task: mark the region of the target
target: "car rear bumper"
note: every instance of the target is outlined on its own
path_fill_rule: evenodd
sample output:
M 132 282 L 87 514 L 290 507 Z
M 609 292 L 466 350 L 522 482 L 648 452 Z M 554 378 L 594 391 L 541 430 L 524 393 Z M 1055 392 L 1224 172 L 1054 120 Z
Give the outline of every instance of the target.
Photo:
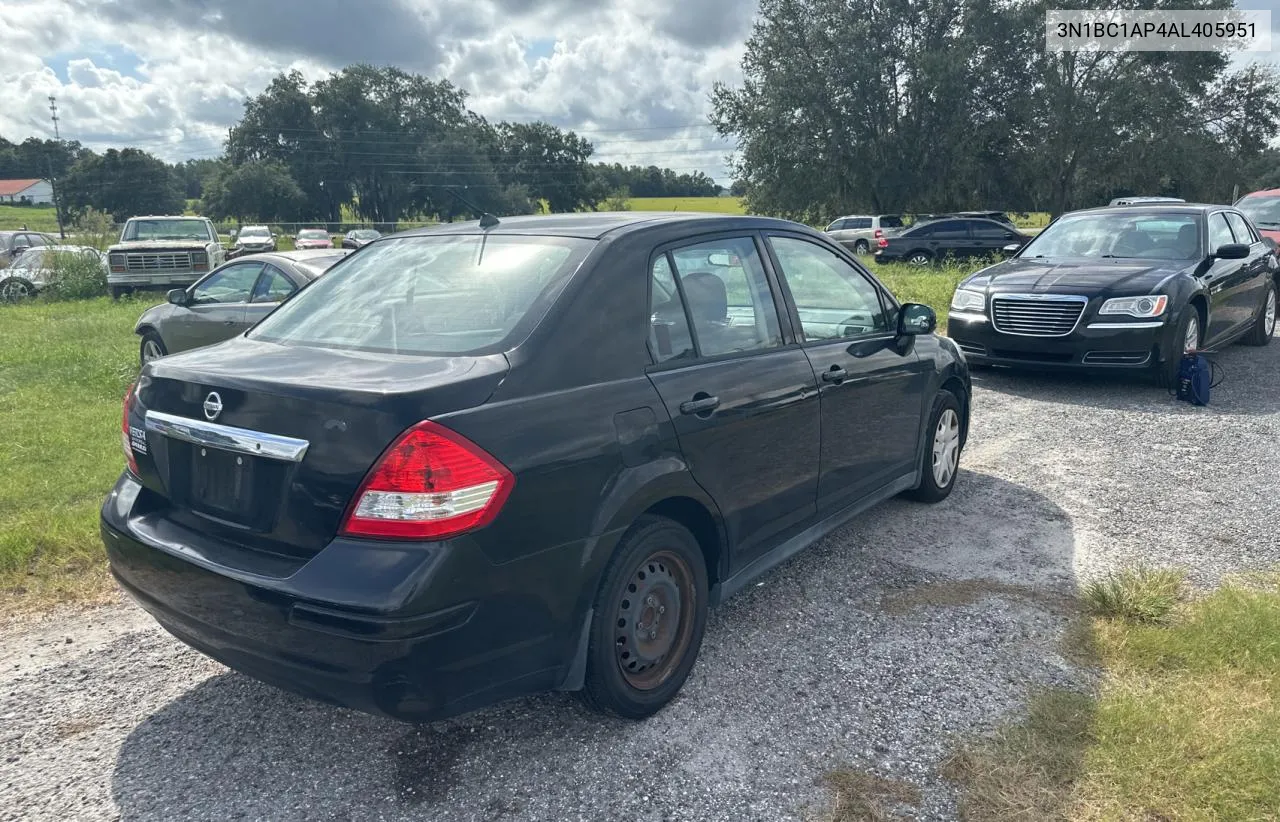
M 994 329 L 988 318 L 982 315 L 952 312 L 948 316 L 947 335 L 954 340 L 969 362 L 977 364 L 1054 369 L 1102 370 L 1125 369 L 1148 369 L 1164 360 L 1168 352 L 1178 347 L 1172 342 L 1173 330 L 1167 321 L 1134 320 L 1122 317 L 1101 321 L 1096 318 L 1085 320 L 1069 335 L 1058 337 L 1038 337 L 1002 333 Z
M 336 539 L 312 558 L 294 560 L 212 540 L 149 511 L 148 492 L 126 472 L 101 509 L 101 530 L 113 575 L 125 591 L 178 639 L 241 673 L 298 694 L 345 707 L 409 721 L 430 721 L 466 712 L 509 698 L 560 686 L 577 647 L 582 615 L 576 610 L 578 579 L 555 577 L 560 568 L 571 574 L 582 554 L 582 544 L 561 546 L 520 561 L 493 566 L 471 540 L 405 544 Z M 556 585 L 537 587 L 534 581 L 550 576 Z

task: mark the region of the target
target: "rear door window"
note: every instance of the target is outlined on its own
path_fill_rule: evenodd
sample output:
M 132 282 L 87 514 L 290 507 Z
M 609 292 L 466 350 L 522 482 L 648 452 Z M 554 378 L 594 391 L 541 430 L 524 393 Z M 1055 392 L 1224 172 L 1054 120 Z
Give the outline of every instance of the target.
M 693 329 L 698 353 L 704 357 L 778 347 L 782 344 L 778 312 L 755 242 L 752 237 L 738 237 L 704 242 L 672 250 L 670 256 Z
M 251 301 L 255 303 L 266 303 L 281 302 L 292 294 L 296 289 L 294 283 L 282 272 L 274 266 L 266 265 L 254 289 Z
M 939 240 L 948 240 L 969 239 L 969 221 L 959 220 L 946 220 L 933 224 L 932 239 Z

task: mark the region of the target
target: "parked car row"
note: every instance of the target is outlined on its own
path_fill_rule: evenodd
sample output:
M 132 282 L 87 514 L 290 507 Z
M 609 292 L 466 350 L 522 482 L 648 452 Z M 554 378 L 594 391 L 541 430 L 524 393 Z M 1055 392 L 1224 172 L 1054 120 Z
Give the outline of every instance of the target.
M 106 271 L 107 259 L 105 254 L 91 247 L 71 245 L 48 244 L 28 247 L 6 269 L 0 269 L 0 302 L 16 302 L 33 297 L 54 280 L 54 255 L 65 254 L 82 255 Z

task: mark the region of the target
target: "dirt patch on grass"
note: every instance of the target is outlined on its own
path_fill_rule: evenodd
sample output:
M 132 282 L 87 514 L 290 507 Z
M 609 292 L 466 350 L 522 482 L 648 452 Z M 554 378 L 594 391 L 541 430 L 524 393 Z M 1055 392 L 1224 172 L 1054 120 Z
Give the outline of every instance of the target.
M 824 780 L 833 793 L 832 803 L 823 819 L 827 822 L 893 822 L 914 818 L 913 811 L 921 802 L 921 795 L 916 787 L 906 782 L 851 768 L 844 768 L 828 773 Z

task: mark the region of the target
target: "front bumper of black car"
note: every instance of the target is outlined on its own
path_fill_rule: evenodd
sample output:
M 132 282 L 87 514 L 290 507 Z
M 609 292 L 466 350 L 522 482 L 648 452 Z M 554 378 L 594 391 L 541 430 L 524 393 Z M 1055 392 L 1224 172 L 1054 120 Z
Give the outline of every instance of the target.
M 1106 370 L 1117 369 L 1147 369 L 1165 361 L 1171 352 L 1180 357 L 1175 330 L 1169 317 L 1154 319 L 1137 319 L 1125 316 L 1083 317 L 1073 331 L 1063 336 L 1035 336 L 1005 333 L 996 329 L 988 315 L 980 313 L 951 311 L 948 316 L 948 333 L 972 364 L 1052 369 Z

